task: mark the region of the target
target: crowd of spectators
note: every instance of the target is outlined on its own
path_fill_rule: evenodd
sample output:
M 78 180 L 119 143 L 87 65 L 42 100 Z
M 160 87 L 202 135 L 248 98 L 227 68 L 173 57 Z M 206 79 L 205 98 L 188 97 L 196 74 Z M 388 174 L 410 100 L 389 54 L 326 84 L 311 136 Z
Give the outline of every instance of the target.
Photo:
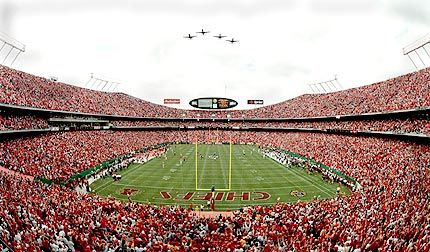
M 101 131 L 73 131 L 69 132 L 59 132 L 46 134 L 34 137 L 29 137 L 21 138 L 0 142 L 0 163 L 2 162 L 6 168 L 26 174 L 38 177 L 42 177 L 53 180 L 65 181 L 73 175 L 90 168 L 105 161 L 131 152 L 147 146 L 151 146 L 166 140 L 175 138 L 169 136 L 169 133 L 157 132 L 123 132 Z
M 169 142 L 178 141 L 191 142 L 195 141 L 196 137 L 204 140 L 210 138 L 212 142 L 216 140 L 210 132 L 200 131 L 192 133 L 185 131 L 128 131 L 66 131 L 62 132 L 55 132 L 32 137 L 17 138 L 7 141 L 0 142 L 0 164 L 8 169 L 28 175 L 46 178 L 52 180 L 65 181 L 73 175 L 90 168 L 105 161 L 131 152 L 136 150 L 163 142 Z
M 364 189 L 347 196 L 340 196 L 332 199 L 292 204 L 279 203 L 272 206 L 258 206 L 246 207 L 234 212 L 234 218 L 222 217 L 211 219 L 197 217 L 191 210 L 173 206 L 158 207 L 131 202 L 121 203 L 113 199 L 82 194 L 56 185 L 48 185 L 5 174 L 0 174 L 0 193 L 2 197 L 0 204 L 0 237 L 17 251 L 69 251 L 108 251 L 133 249 L 137 251 L 310 251 L 430 251 L 430 185 L 429 176 L 430 146 L 396 140 L 311 133 L 261 132 L 236 132 L 219 130 L 215 132 L 202 131 L 130 132 L 72 132 L 53 134 L 30 139 L 13 140 L 14 145 L 21 147 L 34 141 L 26 156 L 21 154 L 0 157 L 6 168 L 11 168 L 10 164 L 30 156 L 43 166 L 49 163 L 54 168 L 65 172 L 86 159 L 93 160 L 109 158 L 103 150 L 105 148 L 116 155 L 127 151 L 124 146 L 150 145 L 162 141 L 192 141 L 198 139 L 205 142 L 219 141 L 253 142 L 261 146 L 270 146 L 286 149 L 314 159 L 357 179 Z M 84 145 L 77 145 L 83 154 L 79 156 L 71 147 L 81 141 Z M 2 144 L 1 153 L 9 152 L 13 145 Z M 45 156 L 35 152 L 38 148 L 44 150 Z M 46 145 L 52 139 L 57 145 Z M 97 147 L 88 148 L 91 143 Z
M 150 117 L 162 117 L 177 118 L 190 117 L 194 118 L 203 117 L 225 118 L 229 115 L 233 118 L 288 118 L 343 115 L 348 114 L 360 114 L 372 112 L 382 112 L 417 108 L 430 106 L 430 68 L 408 74 L 370 85 L 326 94 L 307 94 L 277 104 L 249 110 L 209 111 L 184 110 L 170 108 L 152 103 L 121 93 L 115 93 L 96 91 L 53 81 L 9 68 L 4 66 L 0 66 L 0 102 L 4 103 L 49 109 L 103 114 Z
M 151 206 L 134 202 L 122 203 L 113 199 L 84 194 L 56 185 L 47 185 L 10 173 L 0 172 L 0 238 L 16 251 L 237 251 L 430 251 L 430 149 L 428 145 L 390 139 L 299 132 L 229 131 L 215 130 L 83 131 L 61 132 L 0 141 L 0 166 L 23 174 L 64 181 L 73 175 L 109 159 L 149 146 L 164 142 L 218 142 L 251 143 L 285 149 L 313 159 L 356 179 L 363 189 L 348 196 L 290 204 L 279 203 L 272 206 L 258 206 L 246 207 L 234 212 L 234 217 L 203 218 L 196 216 L 192 210 L 174 206 Z M 226 118 L 228 113 L 234 118 L 284 118 L 328 116 L 409 109 L 430 106 L 430 68 L 371 85 L 328 94 L 304 95 L 281 103 L 252 110 L 219 112 L 184 110 L 174 109 L 150 103 L 124 94 L 100 92 L 55 82 L 5 67 L 0 65 L 0 102 L 55 110 L 135 116 L 181 118 L 190 117 L 207 117 Z M 329 129 L 374 130 L 429 133 L 429 118 L 410 119 L 310 122 L 264 122 L 251 124 L 268 127 L 307 127 Z M 0 130 L 47 127 L 46 122 L 30 116 L 5 116 L 0 114 Z M 225 126 L 252 127 L 248 122 L 224 123 Z M 197 124 L 221 125 L 217 121 Z
M 123 155 L 147 146 L 151 146 L 158 143 L 180 141 L 192 143 L 196 141 L 209 142 L 227 142 L 231 140 L 235 143 L 245 143 L 252 142 L 264 145 L 269 144 L 264 139 L 270 134 L 277 146 L 282 147 L 284 143 L 295 141 L 296 145 L 286 146 L 288 150 L 300 152 L 300 148 L 294 149 L 306 143 L 299 143 L 301 138 L 292 138 L 293 133 L 276 133 L 245 131 L 231 131 L 215 130 L 211 131 L 205 130 L 172 130 L 168 131 L 78 131 L 50 133 L 34 137 L 21 138 L 0 142 L 0 162 L 7 168 L 28 175 L 63 181 L 75 174 L 112 158 Z M 327 165 L 337 168 L 337 159 L 327 160 L 332 154 L 328 153 L 318 158 L 324 160 Z M 306 156 L 313 157 L 323 152 L 315 150 L 314 152 L 302 153 Z M 284 137 L 288 136 L 288 142 Z M 277 138 L 280 142 L 276 143 Z
M 48 128 L 48 123 L 46 118 L 28 115 L 5 114 L 0 112 L 0 131 L 14 130 L 35 129 L 41 129 Z
M 84 188 L 88 193 L 89 189 L 89 184 L 101 178 L 105 178 L 107 176 L 112 176 L 118 172 L 128 168 L 130 163 L 136 163 L 143 164 L 149 161 L 154 158 L 159 156 L 164 155 L 167 150 L 166 146 L 154 146 L 137 152 L 133 152 L 118 159 L 113 163 L 101 169 L 94 173 L 88 178 L 82 179 L 71 183 L 68 185 L 72 187 L 76 187 Z
M 176 121 L 159 120 L 125 121 L 121 120 L 115 121 L 111 121 L 112 125 L 119 127 L 192 127 L 199 128 L 197 127 L 211 128 L 215 129 L 233 127 L 252 128 L 256 127 L 283 128 L 307 128 L 327 130 L 332 129 L 338 130 L 365 131 L 388 131 L 398 133 L 417 133 L 430 135 L 430 118 L 426 116 L 424 117 L 413 117 L 402 119 L 385 119 L 363 120 L 350 120 L 346 121 L 342 120 L 322 121 L 205 121 L 201 120 L 189 121 Z
M 307 128 L 327 130 L 329 129 L 340 130 L 377 131 L 389 131 L 397 133 L 411 133 L 430 134 L 430 120 L 428 116 L 423 117 L 413 117 L 402 119 L 384 119 L 362 120 L 355 120 L 307 121 L 211 121 L 201 120 L 197 121 L 165 120 L 151 120 L 131 121 L 117 120 L 111 121 L 112 125 L 118 127 L 196 127 L 213 128 L 244 127 L 248 128 L 259 127 L 282 128 Z M 47 118 L 30 115 L 24 115 L 5 113 L 0 113 L 0 131 L 11 130 L 38 129 L 49 128 Z

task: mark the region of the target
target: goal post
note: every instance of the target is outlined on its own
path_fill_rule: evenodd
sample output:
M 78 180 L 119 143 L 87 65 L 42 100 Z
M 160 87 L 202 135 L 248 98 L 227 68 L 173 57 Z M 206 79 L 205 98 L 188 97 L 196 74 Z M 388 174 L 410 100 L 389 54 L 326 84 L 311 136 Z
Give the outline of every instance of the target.
M 229 183 L 228 189 L 231 190 L 232 174 L 232 142 L 230 138 L 229 145 L 229 176 L 228 185 Z
M 211 188 L 200 188 L 199 185 L 199 164 L 198 159 L 199 161 L 198 154 L 198 147 L 199 149 L 198 139 L 196 139 L 195 144 L 195 190 L 198 191 L 210 191 L 213 189 Z M 216 188 L 216 191 L 231 191 L 232 185 L 232 142 L 230 138 L 229 145 L 229 151 L 228 178 L 228 187 L 226 188 Z
M 198 190 L 198 139 L 196 139 L 195 144 L 195 182 L 196 190 Z

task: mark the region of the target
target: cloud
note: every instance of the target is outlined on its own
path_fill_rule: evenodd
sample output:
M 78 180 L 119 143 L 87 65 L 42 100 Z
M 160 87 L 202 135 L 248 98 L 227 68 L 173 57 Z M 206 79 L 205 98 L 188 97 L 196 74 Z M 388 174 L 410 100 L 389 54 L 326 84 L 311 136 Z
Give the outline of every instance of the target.
M 272 65 L 267 68 L 268 74 L 275 76 L 282 77 L 290 77 L 296 75 L 306 75 L 310 73 L 310 70 L 302 66 L 291 63 L 285 63 L 279 62 L 279 63 Z
M 428 25 L 430 21 L 430 2 L 427 1 L 415 0 L 404 1 L 400 0 L 392 0 L 390 4 L 387 9 L 390 14 L 393 14 L 398 16 L 405 21 L 412 21 L 418 23 Z
M 27 11 L 49 12 L 52 11 L 58 12 L 87 11 L 107 9 L 124 10 L 133 11 L 143 13 L 153 12 L 171 13 L 183 15 L 206 16 L 213 16 L 230 14 L 242 16 L 248 16 L 264 14 L 268 12 L 293 9 L 297 7 L 300 1 L 298 0 L 267 0 L 263 1 L 255 0 L 244 0 L 240 1 L 222 0 L 187 0 L 183 1 L 171 0 L 84 0 L 63 1 L 55 0 L 24 1 L 16 1 Z
M 343 15 L 348 15 L 352 13 L 368 13 L 375 10 L 380 5 L 377 0 L 317 0 L 315 1 L 309 0 L 310 10 L 317 12 L 324 13 Z
M 11 3 L 6 1 L 2 2 L 4 3 L 0 2 L 0 30 L 5 33 L 9 35 L 11 31 L 11 27 L 12 23 L 11 22 L 15 12 L 14 5 Z
M 239 108 L 250 108 L 243 104 L 250 98 L 264 99 L 267 104 L 288 99 L 308 91 L 307 84 L 328 79 L 338 73 L 345 87 L 354 87 L 410 71 L 408 59 L 401 54 L 401 47 L 428 32 L 428 27 L 416 25 L 415 14 L 406 8 L 408 1 L 342 1 L 338 0 L 316 1 L 272 0 L 266 1 L 246 0 L 234 1 L 220 0 L 216 1 L 186 0 L 142 1 L 132 0 L 116 1 L 110 0 L 76 1 L 42 0 L 13 0 L 14 13 L 9 20 L 15 37 L 26 42 L 28 51 L 20 57 L 14 66 L 28 72 L 47 76 L 54 75 L 66 83 L 86 83 L 91 72 L 110 78 L 121 83 L 121 90 L 134 96 L 159 103 L 165 98 L 181 98 L 184 102 L 202 96 L 227 96 L 240 102 Z M 210 30 L 210 34 L 190 40 L 183 39 L 184 35 L 203 29 Z M 239 40 L 238 44 L 232 45 L 210 36 L 221 33 Z M 428 4 L 424 3 L 420 9 L 416 2 L 416 9 L 428 10 Z M 188 109 L 187 102 L 182 105 Z

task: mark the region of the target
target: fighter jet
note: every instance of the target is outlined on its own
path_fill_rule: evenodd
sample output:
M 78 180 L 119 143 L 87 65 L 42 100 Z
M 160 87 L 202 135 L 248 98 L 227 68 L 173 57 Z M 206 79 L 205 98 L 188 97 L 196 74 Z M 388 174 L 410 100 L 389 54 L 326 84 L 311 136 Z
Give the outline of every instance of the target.
M 235 38 L 233 38 L 230 40 L 226 40 L 226 41 L 231 43 L 232 44 L 240 41 L 236 40 L 233 39 Z
M 216 36 L 212 36 L 219 39 L 225 38 L 223 37 L 227 37 L 228 36 L 224 36 L 220 34 Z
M 197 36 L 191 36 L 189 33 L 188 36 L 184 36 L 184 38 L 191 39 Z
M 210 31 L 204 31 L 203 29 L 200 31 L 196 33 L 201 33 L 199 34 L 205 35 L 206 33 L 210 33 Z

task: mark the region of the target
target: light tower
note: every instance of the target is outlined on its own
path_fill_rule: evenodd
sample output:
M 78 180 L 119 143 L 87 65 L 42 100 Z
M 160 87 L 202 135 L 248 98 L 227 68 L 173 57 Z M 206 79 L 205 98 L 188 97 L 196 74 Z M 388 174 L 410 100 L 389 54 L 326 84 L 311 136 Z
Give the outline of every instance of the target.
M 339 82 L 337 78 L 337 75 L 335 75 L 333 79 L 328 80 L 316 83 L 314 83 L 308 84 L 309 87 L 314 94 L 321 93 L 335 92 L 340 90 L 344 88 L 342 86 Z
M 403 55 L 408 56 L 409 59 L 417 70 L 427 67 L 430 63 L 430 55 L 428 49 L 426 49 L 426 47 L 430 42 L 430 33 L 413 42 L 403 48 Z
M 21 53 L 25 52 L 25 45 L 17 40 L 2 32 L 0 32 L 0 56 L 1 64 L 13 65 L 16 60 Z
M 108 91 L 111 92 L 115 91 L 120 84 L 119 82 L 111 81 L 104 78 L 96 77 L 95 78 L 94 73 L 91 73 L 90 77 L 85 86 L 85 87 L 96 90 L 108 92 Z

